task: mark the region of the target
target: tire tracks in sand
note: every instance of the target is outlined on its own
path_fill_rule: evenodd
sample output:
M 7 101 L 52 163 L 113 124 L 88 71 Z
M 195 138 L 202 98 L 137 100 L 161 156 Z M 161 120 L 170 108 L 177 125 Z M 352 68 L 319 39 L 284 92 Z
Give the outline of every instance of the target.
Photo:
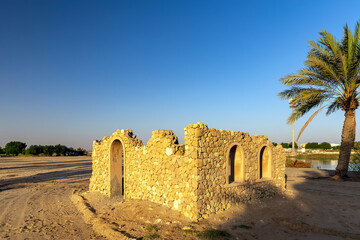
M 72 203 L 70 198 L 73 188 L 81 189 L 87 188 L 89 176 L 85 174 L 78 177 L 76 183 L 73 178 L 63 178 L 47 180 L 48 179 L 40 179 L 36 182 L 21 182 L 16 179 L 6 179 L 7 183 L 6 188 L 0 188 L 0 239 L 97 239 L 101 240 L 105 238 L 96 234 L 89 225 L 85 223 L 76 208 Z M 66 174 L 67 169 L 62 169 Z M 37 174 L 36 170 L 33 174 Z M 41 169 L 42 173 L 45 170 Z M 72 170 L 74 167 L 68 169 Z

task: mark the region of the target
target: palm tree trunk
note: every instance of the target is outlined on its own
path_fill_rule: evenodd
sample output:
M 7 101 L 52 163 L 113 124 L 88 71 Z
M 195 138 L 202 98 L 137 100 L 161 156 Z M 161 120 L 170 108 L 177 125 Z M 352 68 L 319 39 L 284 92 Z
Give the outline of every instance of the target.
M 347 177 L 348 168 L 351 152 L 352 147 L 355 139 L 355 110 L 347 110 L 345 113 L 345 119 L 343 127 L 342 134 L 341 144 L 339 157 L 338 164 L 336 168 L 335 175 L 342 178 Z

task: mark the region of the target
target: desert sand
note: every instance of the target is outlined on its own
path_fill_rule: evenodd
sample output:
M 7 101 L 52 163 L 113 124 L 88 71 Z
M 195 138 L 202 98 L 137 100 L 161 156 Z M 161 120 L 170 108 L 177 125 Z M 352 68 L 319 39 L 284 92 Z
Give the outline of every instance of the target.
M 288 176 L 287 189 L 283 195 L 278 195 L 271 198 L 248 202 L 199 222 L 192 222 L 178 212 L 157 204 L 146 201 L 134 200 L 116 198 L 110 199 L 101 195 L 87 192 L 91 170 L 91 157 L 13 157 L 11 158 L 0 158 L 0 239 L 105 239 L 117 235 L 129 239 L 201 239 L 208 230 L 218 230 L 211 233 L 228 236 L 223 239 L 360 239 L 360 182 L 353 181 L 337 182 L 328 177 L 325 172 L 308 169 L 287 169 Z M 87 208 L 91 210 L 92 217 L 100 221 L 84 222 L 84 214 L 78 210 L 78 206 L 71 201 L 75 189 L 77 196 L 81 196 Z M 101 222 L 103 227 L 96 226 L 96 222 Z M 101 233 L 102 229 L 108 233 Z M 111 230 L 116 234 L 112 236 Z

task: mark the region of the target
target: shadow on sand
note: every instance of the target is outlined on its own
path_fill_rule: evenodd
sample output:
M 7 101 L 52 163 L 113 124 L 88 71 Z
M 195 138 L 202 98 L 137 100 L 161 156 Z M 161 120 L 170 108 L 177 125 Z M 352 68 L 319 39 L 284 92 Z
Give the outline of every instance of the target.
M 91 204 L 98 210 L 98 217 L 105 220 L 111 227 L 122 226 L 122 230 L 132 235 L 136 239 L 147 239 L 146 235 L 152 236 L 150 230 L 148 233 L 143 230 L 150 226 L 153 228 L 158 229 L 156 233 L 159 239 L 262 239 L 327 239 L 360 239 L 360 202 L 358 201 L 360 193 L 360 182 L 339 182 L 332 180 L 329 176 L 323 177 L 328 173 L 315 170 L 303 169 L 295 176 L 291 175 L 288 179 L 288 187 L 285 193 L 273 195 L 259 200 L 251 199 L 248 203 L 244 203 L 223 212 L 213 215 L 206 219 L 198 222 L 192 222 L 181 217 L 177 211 L 169 209 L 164 206 L 146 201 L 128 199 L 121 203 L 109 203 L 106 208 L 104 202 L 108 201 L 99 196 L 96 201 L 91 200 Z
M 59 180 L 75 181 L 78 180 L 88 179 L 91 177 L 92 165 L 91 160 L 83 160 L 61 161 L 59 158 L 59 161 L 53 161 L 45 162 L 47 161 L 37 162 L 26 162 L 18 166 L 14 166 L 2 168 L 0 168 L 0 174 L 7 170 L 11 170 L 11 174 L 3 174 L 4 176 L 0 181 L 0 192 L 11 189 L 24 187 L 27 184 L 32 183 L 36 183 Z M 15 177 L 25 171 L 26 176 Z M 14 158 L 15 161 L 10 160 L 13 162 L 22 162 Z M 30 175 L 28 173 L 34 173 Z
M 211 217 L 198 224 L 206 222 L 214 228 L 223 230 L 231 234 L 232 238 L 218 238 L 221 239 L 360 239 L 360 182 L 338 182 L 331 179 L 327 172 L 316 171 L 310 170 L 301 170 L 296 177 L 290 176 L 288 179 L 286 194 L 276 195 L 271 198 L 252 201 Z

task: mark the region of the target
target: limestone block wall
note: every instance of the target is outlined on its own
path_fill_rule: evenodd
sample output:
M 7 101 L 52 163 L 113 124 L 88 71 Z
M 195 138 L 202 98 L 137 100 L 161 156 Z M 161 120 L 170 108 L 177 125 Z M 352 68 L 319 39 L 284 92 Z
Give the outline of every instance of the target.
M 152 136 L 147 145 L 143 146 L 142 142 L 134 137 L 131 130 L 119 130 L 110 137 L 106 137 L 101 141 L 94 141 L 92 157 L 93 159 L 93 173 L 90 182 L 90 191 L 97 192 L 110 196 L 110 153 L 111 145 L 114 140 L 119 140 L 123 143 L 124 175 L 124 197 L 128 198 L 148 200 L 165 205 L 181 212 L 186 216 L 195 220 L 197 211 L 196 207 L 197 169 L 195 163 L 189 158 L 184 156 L 185 150 L 184 145 L 179 145 L 177 137 L 172 131 L 160 130 L 153 131 Z
M 100 141 L 93 141 L 93 170 L 90 182 L 90 191 L 97 192 L 110 196 L 111 192 L 110 183 L 111 147 L 114 141 L 120 141 L 123 148 L 122 154 L 124 165 L 124 197 L 128 198 L 148 200 L 165 205 L 181 212 L 186 216 L 194 220 L 205 218 L 214 213 L 220 212 L 249 199 L 265 197 L 283 189 L 285 184 L 285 154 L 281 146 L 274 147 L 265 136 L 251 136 L 247 133 L 213 129 L 209 129 L 204 123 L 189 124 L 185 129 L 185 141 L 183 145 L 178 144 L 178 139 L 172 131 L 162 130 L 153 131 L 152 136 L 146 146 L 132 134 L 132 130 L 118 130 L 110 137 L 105 137 Z M 235 167 L 229 164 L 233 151 L 235 145 L 237 150 L 235 155 L 238 159 L 235 168 L 241 169 L 233 182 L 229 179 L 230 169 Z M 261 165 L 260 158 L 267 161 L 268 165 Z M 260 175 L 266 170 L 266 174 Z M 260 169 L 260 164 L 264 169 Z
M 126 196 L 130 198 L 143 199 L 148 200 L 165 205 L 181 212 L 186 216 L 193 219 L 196 218 L 195 213 L 197 212 L 196 205 L 197 170 L 194 162 L 190 159 L 184 156 L 184 145 L 177 144 L 178 140 L 172 131 L 158 130 L 153 132 L 152 136 L 147 145 L 134 151 L 134 155 L 129 158 L 127 169 L 128 173 L 127 175 L 128 180 L 126 186 Z
M 251 136 L 247 133 L 213 129 L 209 129 L 206 124 L 199 123 L 188 125 L 185 129 L 185 150 L 190 149 L 197 162 L 198 176 L 197 200 L 198 218 L 205 218 L 214 213 L 222 211 L 240 203 L 251 199 L 265 197 L 272 194 L 276 191 L 284 189 L 285 179 L 285 153 L 281 146 L 275 148 L 265 136 Z M 234 145 L 241 149 L 243 161 L 243 181 L 229 183 L 229 173 L 230 167 L 229 160 L 230 150 Z M 264 147 L 268 148 L 270 160 L 269 167 L 270 165 L 271 176 L 260 178 L 260 159 L 261 151 Z M 197 150 L 196 155 L 193 153 Z
M 119 139 L 122 143 L 124 147 L 125 160 L 128 154 L 130 158 L 133 154 L 134 149 L 142 147 L 143 145 L 142 141 L 136 138 L 131 129 L 126 130 L 118 130 L 110 137 L 106 136 L 101 140 L 96 140 L 93 142 L 92 157 L 92 175 L 90 181 L 89 190 L 93 192 L 99 192 L 105 195 L 110 196 L 110 150 L 111 144 L 114 140 Z

